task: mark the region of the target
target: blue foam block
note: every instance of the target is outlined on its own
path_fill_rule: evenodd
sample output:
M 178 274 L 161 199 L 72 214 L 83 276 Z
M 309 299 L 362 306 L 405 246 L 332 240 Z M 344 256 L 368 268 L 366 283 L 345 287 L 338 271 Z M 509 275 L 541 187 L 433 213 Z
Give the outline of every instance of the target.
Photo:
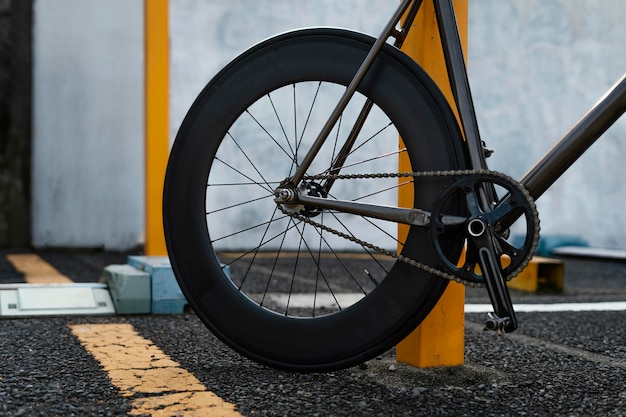
M 538 244 L 536 251 L 536 255 L 541 256 L 551 256 L 556 248 L 567 246 L 588 247 L 588 243 L 580 237 L 571 235 L 561 234 L 550 234 L 546 235 L 541 235 Z M 520 247 L 523 243 L 524 236 L 517 235 L 513 237 L 513 244 Z
M 151 310 L 152 314 L 179 314 L 183 313 L 187 302 L 176 280 L 168 257 L 140 256 L 130 256 L 128 259 L 128 264 L 138 269 L 149 273 L 151 278 Z

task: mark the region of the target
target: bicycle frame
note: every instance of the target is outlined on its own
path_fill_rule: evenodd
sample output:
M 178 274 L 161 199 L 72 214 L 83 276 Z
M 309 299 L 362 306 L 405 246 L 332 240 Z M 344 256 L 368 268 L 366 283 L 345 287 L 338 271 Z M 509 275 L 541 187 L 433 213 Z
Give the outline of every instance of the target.
M 626 111 L 626 73 L 613 87 L 561 140 L 524 175 L 520 181 L 534 199 L 538 198 Z M 465 136 L 471 167 L 475 169 L 486 169 L 485 151 L 480 136 L 455 15 L 452 0 L 433 0 L 450 84 L 458 111 L 462 130 Z M 400 48 L 423 0 L 403 0 L 375 43 L 309 152 L 304 158 L 298 170 L 291 179 L 293 184 L 299 184 L 319 149 L 344 110 L 379 51 L 389 37 L 396 37 L 395 46 Z M 350 208 L 343 206 L 339 207 L 339 202 L 329 202 L 323 207 L 334 208 L 359 214 L 372 214 L 371 207 L 364 207 L 362 212 L 356 204 Z M 386 215 L 383 218 L 415 225 L 417 222 L 407 222 L 406 218 L 411 218 L 411 210 L 399 209 L 399 215 L 390 217 Z M 306 204 L 323 203 L 313 198 L 307 198 Z M 405 14 L 401 30 L 395 29 Z
M 339 211 L 422 227 L 430 227 L 431 213 L 417 208 L 401 208 L 322 198 L 297 192 L 297 187 L 305 177 L 306 172 L 356 91 L 363 78 L 388 38 L 395 37 L 395 47 L 401 47 L 422 3 L 422 0 L 403 0 L 391 19 L 377 39 L 293 177 L 284 181 L 275 191 L 275 202 L 279 204 L 303 204 L 314 207 Z M 520 181 L 533 199 L 537 200 L 626 110 L 626 74 L 613 87 Z M 468 204 L 474 207 L 471 221 L 467 224 L 473 250 L 478 259 L 484 283 L 487 288 L 494 310 L 487 323 L 488 328 L 501 332 L 513 331 L 518 327 L 509 293 L 503 277 L 498 245 L 487 230 L 492 227 L 484 217 L 483 210 L 509 207 L 512 197 L 510 193 L 498 201 L 493 184 L 484 183 Z M 461 128 L 465 136 L 470 166 L 474 170 L 487 170 L 486 151 L 481 141 L 452 0 L 433 0 L 449 80 L 459 115 Z M 354 143 L 360 129 L 361 120 L 366 118 L 372 103 L 366 102 L 356 124 L 329 170 L 330 174 L 338 174 Z M 498 230 L 506 230 L 516 221 L 519 215 L 510 210 L 497 221 Z M 327 192 L 332 184 L 330 179 L 325 185 Z M 405 15 L 400 31 L 395 29 L 400 23 Z M 450 218 L 445 220 L 455 223 L 458 219 Z
M 203 322 L 224 342 L 248 357 L 274 367 L 310 371 L 344 368 L 374 357 L 402 339 L 430 313 L 451 281 L 485 286 L 493 308 L 485 327 L 498 333 L 515 331 L 518 324 L 506 281 L 525 269 L 539 243 L 539 218 L 534 202 L 626 109 L 626 77 L 621 80 L 520 182 L 487 168 L 487 150 L 481 140 L 452 0 L 432 0 L 450 83 L 459 121 L 429 76 L 400 51 L 424 1 L 398 0 L 399 5 L 377 39 L 350 30 L 321 28 L 304 29 L 277 35 L 243 52 L 209 82 L 191 106 L 179 130 L 168 163 L 163 195 L 164 229 L 172 266 L 181 288 Z

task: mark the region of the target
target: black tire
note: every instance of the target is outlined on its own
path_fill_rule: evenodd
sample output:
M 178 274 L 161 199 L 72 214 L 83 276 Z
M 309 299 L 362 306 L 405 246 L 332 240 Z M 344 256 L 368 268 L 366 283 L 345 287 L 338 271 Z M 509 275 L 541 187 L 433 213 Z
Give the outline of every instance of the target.
M 348 367 L 374 357 L 400 341 L 424 319 L 443 292 L 448 282 L 392 259 L 385 259 L 371 250 L 283 214 L 274 202 L 273 189 L 294 171 L 294 160 L 301 158 L 328 115 L 375 40 L 368 36 L 335 29 L 308 29 L 280 35 L 249 49 L 220 72 L 201 92 L 183 122 L 171 152 L 164 189 L 164 225 L 168 251 L 177 280 L 195 313 L 221 340 L 245 356 L 274 367 L 305 371 L 319 371 Z M 412 170 L 462 169 L 466 162 L 462 138 L 450 108 L 430 78 L 408 57 L 387 44 L 358 88 L 357 95 L 323 147 L 307 174 L 323 173 L 349 129 L 355 111 L 367 97 L 376 104 L 340 174 L 398 172 L 398 154 L 408 154 Z M 382 247 L 397 251 L 396 225 L 352 215 L 327 211 L 307 213 L 311 220 Z M 338 179 L 327 197 L 397 205 L 398 185 L 408 178 Z M 412 227 L 401 250 L 403 255 L 436 266 L 436 259 L 429 243 L 427 228 Z M 422 179 L 403 185 L 416 196 L 413 205 L 429 211 L 447 179 Z M 462 239 L 449 239 L 450 256 L 461 251 Z M 300 112 L 291 109 L 308 99 L 312 100 Z M 333 98 L 321 103 L 321 94 L 332 90 Z M 406 149 L 398 149 L 398 133 L 403 137 Z M 377 122 L 393 124 L 378 132 Z M 285 116 L 285 120 L 270 128 L 268 124 Z M 368 160 L 377 154 L 387 157 Z M 395 126 L 390 136 L 382 135 Z

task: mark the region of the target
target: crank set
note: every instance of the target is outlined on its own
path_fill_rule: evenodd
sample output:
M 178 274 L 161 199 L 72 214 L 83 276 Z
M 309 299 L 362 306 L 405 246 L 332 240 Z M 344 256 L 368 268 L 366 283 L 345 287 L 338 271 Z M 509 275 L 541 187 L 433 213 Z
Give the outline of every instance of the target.
M 489 234 L 499 258 L 498 263 L 506 280 L 510 280 L 522 271 L 527 265 L 535 251 L 539 236 L 539 220 L 535 204 L 524 187 L 510 178 L 495 172 L 483 172 L 461 177 L 446 188 L 434 206 L 430 219 L 430 234 L 434 250 L 446 270 L 457 276 L 464 282 L 485 282 L 480 267 L 480 246 L 477 241 L 485 233 Z M 464 258 L 460 263 L 458 259 L 449 259 L 442 248 L 442 244 L 448 236 L 458 236 L 460 232 L 466 239 L 466 249 Z M 467 214 L 458 221 L 450 222 L 444 214 L 447 206 L 455 199 L 460 198 L 466 202 Z M 488 188 L 496 189 L 503 196 L 496 203 L 488 201 L 485 193 Z M 510 239 L 510 228 L 514 224 L 516 231 L 523 232 Z

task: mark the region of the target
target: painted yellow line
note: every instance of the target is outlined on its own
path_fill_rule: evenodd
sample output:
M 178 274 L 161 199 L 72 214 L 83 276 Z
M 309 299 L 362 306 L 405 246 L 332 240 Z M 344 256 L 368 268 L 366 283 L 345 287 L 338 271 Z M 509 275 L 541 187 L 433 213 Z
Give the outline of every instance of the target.
M 80 342 L 100 363 L 109 376 L 113 384 L 119 388 L 122 395 L 132 399 L 132 409 L 129 415 L 230 417 L 241 416 L 235 409 L 234 405 L 225 401 L 210 391 L 194 376 L 171 359 L 150 341 L 140 336 L 130 324 L 88 324 L 86 325 L 70 325 L 70 329 Z
M 35 254 L 10 254 L 6 256 L 8 262 L 12 263 L 16 270 L 24 274 L 24 278 L 27 283 L 39 284 L 58 283 L 71 283 L 74 281 L 61 273 L 51 265 Z

